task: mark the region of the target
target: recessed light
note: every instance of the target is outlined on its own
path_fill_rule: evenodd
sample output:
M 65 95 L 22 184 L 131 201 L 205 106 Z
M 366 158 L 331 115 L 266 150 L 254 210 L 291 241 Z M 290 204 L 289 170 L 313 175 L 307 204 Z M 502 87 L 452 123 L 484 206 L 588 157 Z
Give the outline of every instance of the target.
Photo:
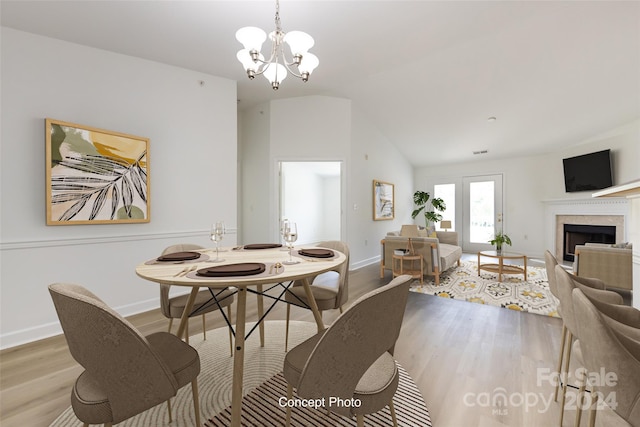
M 487 120 L 490 122 L 493 122 L 497 120 L 497 118 L 493 116 L 491 118 L 490 116 Z

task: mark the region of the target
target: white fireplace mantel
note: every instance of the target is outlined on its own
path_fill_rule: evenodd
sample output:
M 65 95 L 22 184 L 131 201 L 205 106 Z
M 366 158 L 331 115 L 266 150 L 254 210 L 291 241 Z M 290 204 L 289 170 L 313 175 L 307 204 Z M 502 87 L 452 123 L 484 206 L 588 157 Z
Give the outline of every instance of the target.
M 623 233 L 621 239 L 627 241 L 628 222 L 630 217 L 630 205 L 629 199 L 609 197 L 611 198 L 589 199 L 570 199 L 552 200 L 544 201 L 545 207 L 545 231 L 546 235 L 545 240 L 546 249 L 550 250 L 552 253 L 556 253 L 557 221 L 557 216 L 622 216 L 624 219 Z

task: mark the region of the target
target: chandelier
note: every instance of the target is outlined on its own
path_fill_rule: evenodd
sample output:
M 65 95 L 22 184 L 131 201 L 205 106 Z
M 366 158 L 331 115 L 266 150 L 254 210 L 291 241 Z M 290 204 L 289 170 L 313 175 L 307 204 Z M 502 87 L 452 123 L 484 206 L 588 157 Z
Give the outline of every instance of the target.
M 245 48 L 237 52 L 237 58 L 242 64 L 249 79 L 253 79 L 257 75 L 263 75 L 270 82 L 273 89 L 277 90 L 280 84 L 290 73 L 304 82 L 308 81 L 310 75 L 319 63 L 318 58 L 307 51 L 314 45 L 313 37 L 301 31 L 292 31 L 284 33 L 281 27 L 279 12 L 279 0 L 276 1 L 275 25 L 276 29 L 269 34 L 272 45 L 269 59 L 265 61 L 263 56 L 260 52 L 262 45 L 266 39 L 266 34 L 262 29 L 255 27 L 243 27 L 236 32 L 236 38 Z M 287 61 L 285 54 L 285 42 L 292 55 L 292 61 Z

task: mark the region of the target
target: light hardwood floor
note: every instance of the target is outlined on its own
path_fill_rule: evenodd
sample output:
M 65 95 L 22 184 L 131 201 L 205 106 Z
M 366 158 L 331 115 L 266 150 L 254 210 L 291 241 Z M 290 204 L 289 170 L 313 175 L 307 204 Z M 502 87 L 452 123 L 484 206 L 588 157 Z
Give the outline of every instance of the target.
M 559 319 L 419 294 L 410 293 L 402 331 L 395 350 L 396 358 L 412 376 L 422 391 L 435 427 L 547 426 L 558 425 L 559 405 L 552 401 L 546 409 L 544 403 L 553 397 L 553 387 L 549 381 L 539 381 L 538 369 L 553 371 L 559 349 L 561 323 Z M 71 387 L 81 369 L 70 356 L 63 337 L 59 336 L 0 352 L 0 423 L 1 427 L 48 426 L 70 403 L 69 396 Z M 390 273 L 380 280 L 378 264 L 352 272 L 350 278 L 350 301 L 390 280 Z M 168 321 L 156 310 L 133 316 L 129 319 L 145 334 L 167 329 Z M 223 326 L 221 316 L 214 313 L 207 315 L 207 330 Z M 310 311 L 293 307 L 292 319 L 313 321 Z M 285 306 L 281 304 L 270 313 L 269 319 L 285 319 Z M 247 318 L 256 318 L 255 299 L 249 298 Z M 201 319 L 192 319 L 190 334 L 201 333 Z M 324 314 L 325 323 L 330 323 L 340 313 L 336 310 Z M 567 411 L 564 424 L 572 427 L 575 411 Z M 507 399 L 507 406 L 493 406 L 492 401 L 503 396 Z

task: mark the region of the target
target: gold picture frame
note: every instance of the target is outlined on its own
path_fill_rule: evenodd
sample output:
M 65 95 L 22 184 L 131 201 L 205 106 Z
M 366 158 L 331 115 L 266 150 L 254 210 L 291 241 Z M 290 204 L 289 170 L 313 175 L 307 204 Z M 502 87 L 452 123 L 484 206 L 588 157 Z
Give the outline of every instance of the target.
M 373 180 L 373 220 L 393 220 L 395 215 L 394 202 L 394 185 L 387 182 L 377 180 Z
M 150 221 L 150 188 L 148 155 L 149 151 L 149 138 L 140 137 L 47 118 L 45 122 L 46 146 L 46 225 L 108 224 L 119 223 L 146 223 Z

